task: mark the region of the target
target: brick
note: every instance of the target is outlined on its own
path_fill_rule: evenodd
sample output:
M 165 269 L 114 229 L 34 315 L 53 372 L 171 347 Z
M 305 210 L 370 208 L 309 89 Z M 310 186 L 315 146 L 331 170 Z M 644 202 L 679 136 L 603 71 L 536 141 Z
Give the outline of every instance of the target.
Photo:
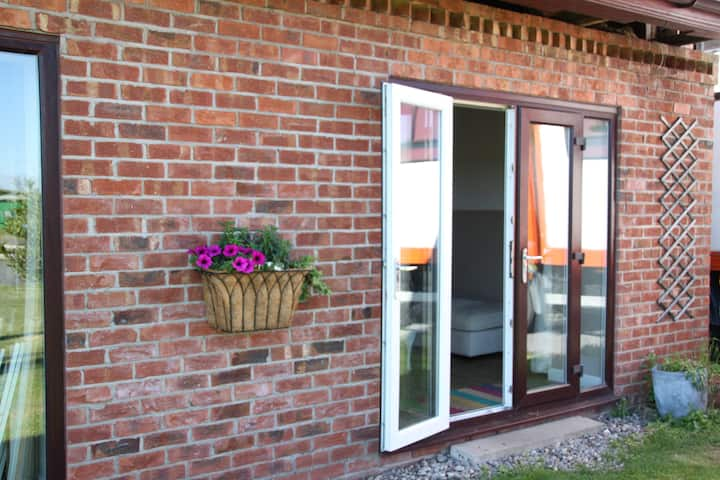
M 118 64 L 100 63 L 93 63 L 91 66 L 91 76 L 98 78 L 104 78 L 116 80 L 133 81 L 137 81 L 139 78 L 140 69 L 138 67 Z
M 158 451 L 159 452 L 146 453 L 119 458 L 118 463 L 118 470 L 122 473 L 146 469 L 148 468 L 160 466 L 164 464 L 164 452 Z
M 185 430 L 177 430 L 175 431 L 169 431 L 152 434 L 144 437 L 143 440 L 143 444 L 144 448 L 149 449 L 168 446 L 169 445 L 175 445 L 185 443 L 187 442 L 188 432 Z
M 200 73 L 194 73 L 190 79 L 190 86 L 196 88 L 204 89 L 227 90 L 232 90 L 234 87 L 234 81 L 232 77 L 223 75 Z
M 188 77 L 186 72 L 154 68 L 145 68 L 143 72 L 143 81 L 147 83 L 174 86 L 183 86 L 187 85 Z
M 254 350 L 248 350 L 240 352 L 236 352 L 232 354 L 231 361 L 231 365 L 238 365 L 260 363 L 266 363 L 269 359 L 269 349 L 258 349 Z
M 96 23 L 95 28 L 95 35 L 98 37 L 102 37 L 129 42 L 134 42 L 138 43 L 142 42 L 142 30 L 138 28 L 108 23 Z
M 113 441 L 103 442 L 92 445 L 91 449 L 93 458 L 99 458 L 136 453 L 139 451 L 139 438 L 129 438 Z
M 118 56 L 118 48 L 112 43 L 104 43 L 85 41 L 80 40 L 68 39 L 66 43 L 67 51 L 68 55 L 86 58 L 88 57 L 99 58 L 110 60 L 115 60 Z
M 18 28 L 31 28 L 32 22 L 30 12 L 23 10 L 4 8 L 0 10 L 0 25 Z
M 211 410 L 211 418 L 214 420 L 223 420 L 233 418 L 243 417 L 249 415 L 250 409 L 250 402 L 241 403 L 215 408 Z
M 321 359 L 304 360 L 295 362 L 294 366 L 294 370 L 296 374 L 306 373 L 313 372 L 326 369 L 328 368 L 329 362 L 327 358 L 319 358 Z
M 95 107 L 95 116 L 99 117 L 116 119 L 139 120 L 142 114 L 141 106 L 115 103 L 98 103 Z
M 223 385 L 230 383 L 242 382 L 251 379 L 251 372 L 250 368 L 236 368 L 238 369 L 227 370 L 216 373 L 212 375 L 212 382 L 213 386 Z

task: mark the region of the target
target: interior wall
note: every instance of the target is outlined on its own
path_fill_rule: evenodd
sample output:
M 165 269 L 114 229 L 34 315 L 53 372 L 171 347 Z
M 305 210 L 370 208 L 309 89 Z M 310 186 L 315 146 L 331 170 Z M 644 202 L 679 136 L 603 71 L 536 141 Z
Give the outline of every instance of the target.
M 454 173 L 454 210 L 504 210 L 504 160 L 505 138 L 505 111 L 470 108 L 455 106 L 454 111 Z
M 504 195 L 505 113 L 501 111 L 460 107 L 456 106 L 454 110 L 453 249 L 453 296 L 502 300 Z

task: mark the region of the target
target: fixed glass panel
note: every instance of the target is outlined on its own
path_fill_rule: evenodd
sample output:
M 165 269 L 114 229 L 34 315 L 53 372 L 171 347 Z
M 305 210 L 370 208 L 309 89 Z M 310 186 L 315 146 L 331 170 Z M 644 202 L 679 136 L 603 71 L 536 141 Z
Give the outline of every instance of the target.
M 572 128 L 532 122 L 529 129 L 528 196 L 528 244 L 521 260 L 526 264 L 527 280 L 527 391 L 567 384 L 568 282 L 568 265 L 570 174 Z
M 582 216 L 581 247 L 585 256 L 581 278 L 581 336 L 580 341 L 581 363 L 585 369 L 580 381 L 581 390 L 605 384 L 605 344 L 608 272 L 607 263 L 609 183 L 609 136 L 610 122 L 606 120 L 586 118 L 584 122 L 584 134 L 586 142 L 582 166 Z
M 400 304 L 400 406 L 398 421 L 401 429 L 436 416 L 435 388 L 437 367 L 436 339 L 438 323 L 437 294 L 438 276 L 438 242 L 440 231 L 439 195 L 440 191 L 440 165 L 438 151 L 440 136 L 440 111 L 402 103 L 400 137 L 401 155 L 393 169 L 396 175 L 394 212 L 397 228 L 396 246 L 399 250 L 397 297 Z
M 45 478 L 45 428 L 44 353 L 43 341 L 44 327 L 42 270 L 41 151 L 38 61 L 35 55 L 0 52 L 0 142 L 2 154 L 0 158 L 0 393 L 0 478 L 27 479 Z

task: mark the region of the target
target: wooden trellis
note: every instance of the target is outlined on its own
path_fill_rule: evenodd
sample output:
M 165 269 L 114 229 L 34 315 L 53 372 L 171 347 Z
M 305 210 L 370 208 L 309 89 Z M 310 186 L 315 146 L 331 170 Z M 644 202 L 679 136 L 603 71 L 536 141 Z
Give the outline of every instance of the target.
M 690 307 L 694 300 L 691 288 L 696 278 L 692 271 L 696 259 L 694 252 L 696 240 L 693 232 L 696 221 L 692 211 L 697 202 L 693 193 L 698 182 L 692 173 L 697 161 L 694 151 L 699 142 L 692 132 L 697 124 L 697 119 L 688 125 L 680 116 L 672 124 L 661 115 L 661 120 L 667 129 L 661 138 L 667 150 L 660 158 L 666 169 L 660 180 L 666 191 L 659 198 L 664 210 L 658 221 L 664 231 L 658 241 L 664 252 L 657 261 L 664 271 L 657 282 L 664 289 L 657 301 L 662 310 L 658 322 L 669 316 L 675 322 L 685 314 L 692 318 Z

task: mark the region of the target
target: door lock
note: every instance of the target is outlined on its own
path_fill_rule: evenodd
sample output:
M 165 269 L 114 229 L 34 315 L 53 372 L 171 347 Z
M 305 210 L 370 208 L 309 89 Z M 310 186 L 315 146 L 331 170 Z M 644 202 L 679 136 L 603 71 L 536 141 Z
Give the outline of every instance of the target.
M 528 281 L 528 274 L 529 262 L 530 260 L 537 261 L 542 261 L 544 256 L 532 256 L 528 255 L 527 247 L 522 249 L 522 283 L 527 285 Z
M 572 255 L 572 259 L 578 261 L 579 264 L 583 265 L 585 261 L 585 253 L 583 252 L 573 252 Z

